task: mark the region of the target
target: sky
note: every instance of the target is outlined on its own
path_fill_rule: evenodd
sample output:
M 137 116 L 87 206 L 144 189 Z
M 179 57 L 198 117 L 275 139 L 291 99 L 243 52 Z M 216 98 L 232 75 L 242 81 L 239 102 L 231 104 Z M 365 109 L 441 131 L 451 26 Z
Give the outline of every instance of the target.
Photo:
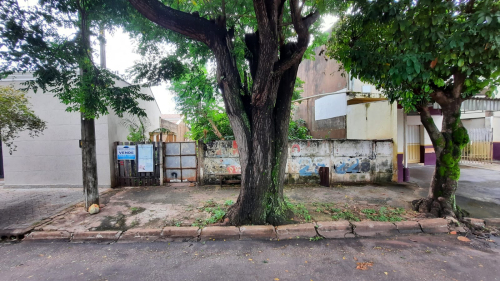
M 106 34 L 106 64 L 107 68 L 123 76 L 127 74 L 127 69 L 133 66 L 135 62 L 141 60 L 141 56 L 134 52 L 134 44 L 127 33 L 123 32 L 121 29 L 117 29 L 111 34 Z M 167 89 L 167 83 L 164 83 L 158 86 L 150 87 L 153 93 L 162 114 L 169 114 L 178 113 L 175 108 L 174 92 L 173 93 Z M 331 15 L 323 16 L 322 31 L 326 31 L 336 22 L 337 18 Z M 19 4 L 29 6 L 37 5 L 37 0 L 27 0 L 23 1 L 19 1 Z M 72 32 L 69 29 L 68 32 Z
M 134 65 L 135 62 L 141 60 L 141 56 L 134 52 L 134 45 L 128 34 L 127 34 L 120 30 L 116 30 L 113 34 L 106 34 L 106 65 L 108 69 L 117 72 L 122 76 L 126 74 L 126 70 Z M 162 114 L 169 114 L 178 113 L 175 109 L 174 95 L 171 91 L 167 90 L 167 84 L 163 83 L 162 85 L 151 87 L 151 88 Z

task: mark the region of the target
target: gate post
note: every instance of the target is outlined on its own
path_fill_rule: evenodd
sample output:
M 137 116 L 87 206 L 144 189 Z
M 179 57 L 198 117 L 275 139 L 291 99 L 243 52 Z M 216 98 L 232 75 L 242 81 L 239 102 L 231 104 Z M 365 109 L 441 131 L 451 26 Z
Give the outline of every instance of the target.
M 200 186 L 204 185 L 203 175 L 204 159 L 204 144 L 203 140 L 198 140 L 197 143 L 197 168 L 197 177 L 198 183 Z
M 164 178 L 164 171 L 163 160 L 164 156 L 163 149 L 163 141 L 160 139 L 158 151 L 159 157 L 159 166 L 160 170 L 159 181 L 160 186 L 164 185 L 163 184 Z

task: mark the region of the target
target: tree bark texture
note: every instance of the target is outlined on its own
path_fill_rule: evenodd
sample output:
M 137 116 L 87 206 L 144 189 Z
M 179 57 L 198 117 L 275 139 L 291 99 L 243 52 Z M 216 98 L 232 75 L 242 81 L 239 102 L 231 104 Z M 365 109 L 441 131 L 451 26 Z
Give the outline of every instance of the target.
M 95 127 L 95 119 L 84 119 L 82 114 L 81 123 L 82 153 L 82 165 L 83 187 L 85 206 L 86 211 L 93 204 L 99 205 L 98 178 L 97 171 L 96 150 Z
M 289 218 L 288 210 L 283 197 L 283 186 L 288 147 L 288 134 L 291 100 L 298 67 L 309 42 L 309 27 L 318 17 L 319 13 L 314 13 L 302 18 L 297 0 L 289 0 L 292 22 L 298 36 L 297 41 L 285 43 L 281 31 L 284 7 L 286 0 L 254 0 L 254 8 L 259 30 L 245 36 L 247 51 L 246 57 L 250 67 L 250 76 L 253 82 L 251 88 L 248 87 L 246 72 L 243 83 L 233 54 L 232 34 L 226 30 L 224 15 L 213 21 L 172 9 L 155 0 L 128 0 L 143 15 L 160 26 L 175 31 L 195 40 L 203 42 L 213 51 L 217 64 L 217 80 L 222 93 L 225 106 L 239 149 L 242 182 L 238 201 L 228 210 L 227 216 L 233 225 L 250 224 L 279 224 Z
M 95 130 L 95 120 L 91 118 L 85 118 L 85 114 L 81 113 L 81 141 L 82 147 L 81 151 L 82 155 L 82 165 L 83 189 L 85 206 L 85 210 L 88 211 L 89 207 L 94 204 L 100 205 L 99 204 L 98 179 L 97 172 L 96 147 Z M 81 41 L 83 50 L 88 56 L 90 60 L 92 59 L 90 43 L 90 35 L 89 24 L 85 10 L 84 5 L 80 5 L 80 25 Z M 83 77 L 86 75 L 85 68 L 81 66 L 80 69 L 80 74 L 82 77 L 82 81 L 87 80 Z
M 438 92 L 434 94 L 434 99 L 441 105 L 443 118 L 442 125 L 442 129 L 438 130 L 427 107 L 423 107 L 419 109 L 421 121 L 429 135 L 436 153 L 436 164 L 434 173 L 427 198 L 420 199 L 413 202 L 415 209 L 421 212 L 429 212 L 436 216 L 460 216 L 460 209 L 456 206 L 455 195 L 458 185 L 460 174 L 459 162 L 461 158 L 463 148 L 469 141 L 468 134 L 460 119 L 460 107 L 463 101 L 459 94 Z

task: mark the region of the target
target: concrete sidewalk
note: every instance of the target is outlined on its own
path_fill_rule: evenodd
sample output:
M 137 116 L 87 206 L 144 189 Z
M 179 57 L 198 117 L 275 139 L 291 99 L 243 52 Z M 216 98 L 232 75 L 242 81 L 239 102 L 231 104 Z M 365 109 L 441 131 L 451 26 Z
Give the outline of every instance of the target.
M 71 206 L 83 200 L 82 188 L 8 188 L 0 187 L 0 233 L 26 232 L 36 223 L 60 212 L 66 208 Z M 107 190 L 103 189 L 99 192 L 103 192 Z
M 494 169 L 486 169 L 461 165 L 461 174 L 459 182 L 459 186 L 456 195 L 457 203 L 466 210 L 471 213 L 471 217 L 480 218 L 487 218 L 500 217 L 500 172 Z M 435 165 L 423 166 L 416 164 L 410 164 L 410 170 L 411 182 L 416 183 L 425 190 L 422 195 L 426 196 L 435 169 Z

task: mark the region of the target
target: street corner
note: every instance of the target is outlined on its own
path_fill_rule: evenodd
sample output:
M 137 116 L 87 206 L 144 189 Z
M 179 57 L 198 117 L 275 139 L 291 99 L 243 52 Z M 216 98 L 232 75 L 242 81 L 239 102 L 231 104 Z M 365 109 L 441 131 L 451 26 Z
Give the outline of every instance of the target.
M 358 222 L 352 222 L 354 229 L 354 233 L 358 236 L 362 237 L 385 236 L 390 236 L 399 234 L 396 225 L 390 222 L 368 221 L 362 221 Z
M 312 223 L 304 223 L 306 224 L 281 225 L 276 228 L 277 235 L 279 240 L 290 239 L 309 239 L 317 236 L 316 225 Z
M 240 235 L 240 240 L 273 240 L 277 239 L 277 236 L 276 231 L 274 226 L 270 225 L 253 225 L 251 226 L 241 226 L 239 227 Z
M 319 235 L 325 238 L 354 238 L 352 225 L 346 220 L 341 220 L 339 221 L 331 221 L 317 222 L 317 226 L 316 230 Z

